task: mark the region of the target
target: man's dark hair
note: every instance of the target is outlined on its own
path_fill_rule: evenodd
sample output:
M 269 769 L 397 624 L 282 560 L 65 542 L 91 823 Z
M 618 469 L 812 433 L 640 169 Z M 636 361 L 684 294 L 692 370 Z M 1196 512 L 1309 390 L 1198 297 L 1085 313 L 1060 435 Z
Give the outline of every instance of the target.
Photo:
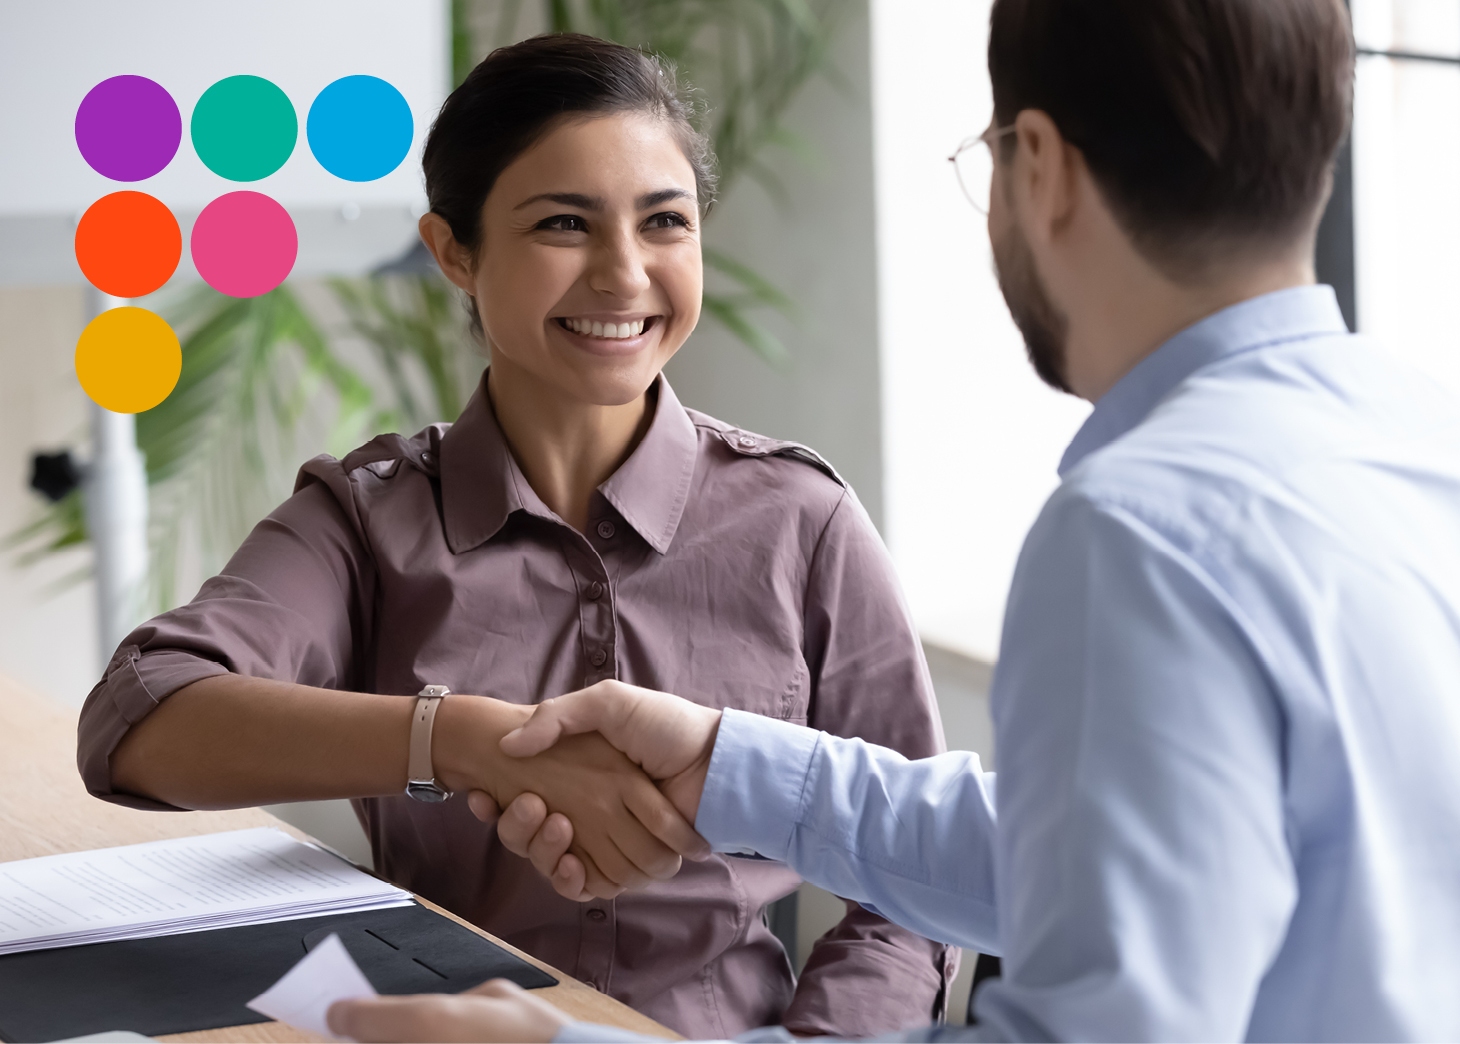
M 691 123 L 693 108 L 686 91 L 677 84 L 673 68 L 634 48 L 579 34 L 550 34 L 497 49 L 475 67 L 443 104 L 427 138 L 422 159 L 429 208 L 447 222 L 457 242 L 474 256 L 480 246 L 482 206 L 502 171 L 565 118 L 601 116 L 616 113 L 642 113 L 667 120 L 694 172 L 699 206 L 703 212 L 714 201 L 715 179 L 708 140 Z M 473 333 L 480 334 L 479 318 L 472 307 Z
M 1310 228 L 1330 186 L 1333 156 L 1349 128 L 1355 55 L 1349 18 L 1341 0 L 996 0 L 992 10 L 988 55 L 997 124 L 1006 126 L 1024 109 L 1043 110 L 1082 153 L 1112 212 L 1145 256 L 1173 275 L 1196 274 L 1222 246 L 1278 244 Z

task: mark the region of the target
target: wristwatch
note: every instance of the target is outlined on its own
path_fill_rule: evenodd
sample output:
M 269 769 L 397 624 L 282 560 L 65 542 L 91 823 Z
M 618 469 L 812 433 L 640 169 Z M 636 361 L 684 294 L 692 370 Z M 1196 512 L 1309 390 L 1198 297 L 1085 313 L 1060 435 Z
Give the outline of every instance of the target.
M 419 692 L 413 714 L 409 748 L 408 777 L 405 793 L 407 797 L 427 803 L 440 803 L 452 795 L 435 780 L 431 752 L 432 730 L 437 709 L 449 690 L 446 686 L 428 685 Z

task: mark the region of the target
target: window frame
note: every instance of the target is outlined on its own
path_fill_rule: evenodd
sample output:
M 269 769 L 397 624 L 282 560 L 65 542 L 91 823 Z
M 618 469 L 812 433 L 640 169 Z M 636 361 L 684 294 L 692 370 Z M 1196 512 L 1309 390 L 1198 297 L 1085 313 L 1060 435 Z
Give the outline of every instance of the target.
M 1318 228 L 1315 255 L 1317 281 L 1332 286 L 1349 329 L 1357 331 L 1354 166 L 1351 131 L 1335 156 L 1332 191 Z M 1404 62 L 1428 62 L 1460 66 L 1460 57 L 1405 50 L 1390 50 L 1356 47 L 1356 59 L 1375 57 Z

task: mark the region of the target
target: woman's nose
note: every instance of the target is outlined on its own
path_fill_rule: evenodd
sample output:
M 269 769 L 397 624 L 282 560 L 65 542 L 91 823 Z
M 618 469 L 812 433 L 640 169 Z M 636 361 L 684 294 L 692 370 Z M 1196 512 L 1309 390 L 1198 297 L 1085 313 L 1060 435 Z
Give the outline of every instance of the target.
M 619 234 L 604 244 L 596 254 L 590 276 L 590 284 L 594 290 L 626 299 L 637 297 L 650 287 L 651 281 L 647 272 L 642 246 L 633 234 Z

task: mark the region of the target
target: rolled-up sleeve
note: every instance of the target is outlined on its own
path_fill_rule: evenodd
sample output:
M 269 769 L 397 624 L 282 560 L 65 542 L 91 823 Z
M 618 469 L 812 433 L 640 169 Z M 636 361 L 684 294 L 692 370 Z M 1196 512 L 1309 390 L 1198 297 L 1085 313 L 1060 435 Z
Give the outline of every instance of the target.
M 229 673 L 345 690 L 357 686 L 357 652 L 367 644 L 375 580 L 349 478 L 340 462 L 319 457 L 302 468 L 295 494 L 257 526 L 218 576 L 207 581 L 191 602 L 142 624 L 125 638 L 85 702 L 78 728 L 78 767 L 90 794 L 138 809 L 172 809 L 172 805 L 112 791 L 110 756 L 127 732 L 174 692 L 206 677 Z
M 915 759 L 941 753 L 946 745 L 921 644 L 884 545 L 856 497 L 848 490 L 823 531 L 811 564 L 805 608 L 805 650 L 812 681 L 808 725 L 834 735 L 861 738 Z M 864 1034 L 924 1023 L 944 1016 L 947 988 L 957 970 L 959 951 L 915 934 L 850 901 L 845 918 L 815 944 L 783 1022 L 798 1034 Z

